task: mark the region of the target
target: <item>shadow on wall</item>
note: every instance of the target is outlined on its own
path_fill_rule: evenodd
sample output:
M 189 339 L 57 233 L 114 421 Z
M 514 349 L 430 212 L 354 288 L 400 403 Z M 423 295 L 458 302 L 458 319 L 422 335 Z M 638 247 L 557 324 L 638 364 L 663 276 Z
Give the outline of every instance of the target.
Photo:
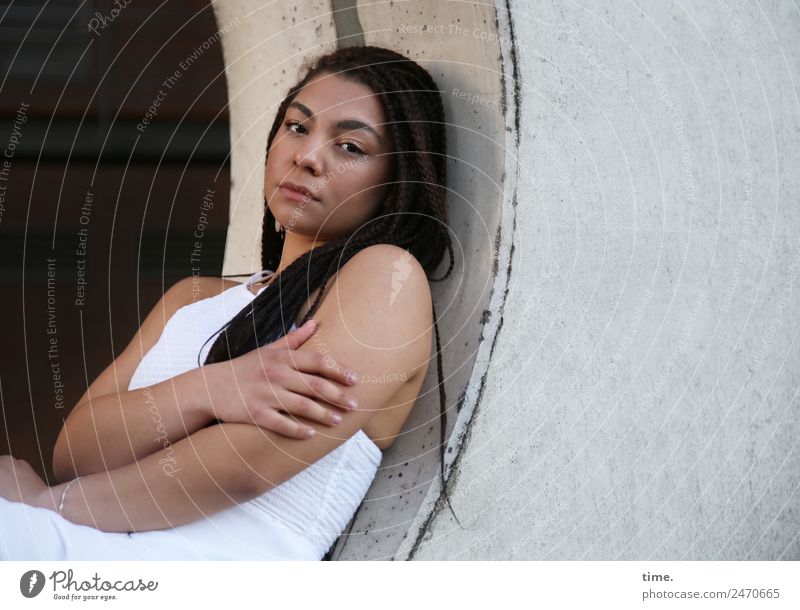
M 237 19 L 253 27 L 237 27 L 223 41 L 226 59 L 235 56 L 237 61 L 226 63 L 233 145 L 231 201 L 247 202 L 232 208 L 224 273 L 259 267 L 262 174 L 251 169 L 264 167 L 263 142 L 281 95 L 295 79 L 302 60 L 347 44 L 374 44 L 394 49 L 425 65 L 441 88 L 448 125 L 448 208 L 456 261 L 453 273 L 444 283 L 431 283 L 438 316 L 447 402 L 445 465 L 457 455 L 464 422 L 468 421 L 478 393 L 471 390 L 479 384 L 484 371 L 474 370 L 479 344 L 493 338 L 483 335 L 491 316 L 488 305 L 498 271 L 496 261 L 503 193 L 506 131 L 501 102 L 503 94 L 500 42 L 496 31 L 487 31 L 487 24 L 497 24 L 493 6 L 480 4 L 409 2 L 390 6 L 363 4 L 354 9 L 355 2 L 333 2 L 334 13 L 328 2 L 311 2 L 292 7 L 272 4 L 269 16 L 253 1 L 214 4 L 219 28 Z M 381 467 L 360 509 L 333 549 L 332 559 L 406 559 L 413 556 L 415 541 L 422 537 L 440 492 L 440 415 L 436 361 L 431 364 L 415 408 L 392 447 L 385 451 Z M 450 438 L 458 420 L 459 438 Z

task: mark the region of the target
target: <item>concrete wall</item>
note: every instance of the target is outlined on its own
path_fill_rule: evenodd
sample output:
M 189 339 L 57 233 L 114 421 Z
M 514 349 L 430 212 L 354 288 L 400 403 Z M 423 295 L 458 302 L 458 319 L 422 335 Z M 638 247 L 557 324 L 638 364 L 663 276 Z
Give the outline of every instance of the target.
M 417 559 L 660 560 L 739 560 L 800 559 L 798 413 L 800 290 L 800 181 L 798 77 L 800 16 L 792 3 L 697 2 L 648 4 L 645 13 L 625 2 L 512 2 L 499 8 L 505 55 L 512 52 L 519 93 L 520 148 L 508 151 L 507 168 L 516 167 L 513 246 L 509 291 L 483 394 L 454 469 L 453 506 L 467 529 L 460 529 L 446 510 L 434 518 L 412 556 Z
M 792 3 L 745 4 L 728 2 L 648 5 L 645 14 L 629 3 L 497 2 L 358 2 L 358 21 L 346 20 L 348 32 L 362 28 L 364 40 L 396 48 L 428 64 L 444 92 L 448 112 L 452 177 L 450 205 L 459 256 L 451 283 L 434 288 L 442 319 L 449 406 L 448 486 L 461 529 L 442 502 L 438 477 L 438 426 L 433 367 L 404 435 L 384 457 L 382 468 L 338 558 L 451 559 L 800 559 L 798 416 L 798 351 L 800 232 L 797 75 L 800 62 L 799 16 Z M 232 220 L 226 271 L 258 268 L 258 237 L 250 230 L 261 212 L 261 169 L 270 109 L 294 77 L 292 62 L 336 38 L 337 26 L 325 2 L 297 8 L 275 4 L 223 38 L 234 134 Z M 216 4 L 220 26 L 257 3 L 223 1 Z M 275 46 L 261 48 L 272 31 L 277 34 Z M 300 26 L 273 18 L 293 15 Z M 273 67 L 286 60 L 286 75 Z

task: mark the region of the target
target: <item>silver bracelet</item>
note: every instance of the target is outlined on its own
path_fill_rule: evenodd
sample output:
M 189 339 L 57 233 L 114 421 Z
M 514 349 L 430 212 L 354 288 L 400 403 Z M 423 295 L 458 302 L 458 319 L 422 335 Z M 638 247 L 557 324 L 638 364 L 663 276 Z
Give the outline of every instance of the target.
M 61 496 L 60 503 L 58 510 L 58 514 L 63 517 L 63 512 L 62 514 L 66 494 L 70 486 L 77 481 L 81 477 L 77 477 L 72 480 L 63 488 Z

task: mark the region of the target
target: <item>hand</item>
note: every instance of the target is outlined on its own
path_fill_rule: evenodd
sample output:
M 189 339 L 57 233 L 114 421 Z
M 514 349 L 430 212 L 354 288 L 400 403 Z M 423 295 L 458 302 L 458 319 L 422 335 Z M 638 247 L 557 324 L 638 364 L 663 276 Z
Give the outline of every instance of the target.
M 30 464 L 23 460 L 17 459 L 9 455 L 1 455 L 0 460 L 0 496 L 12 502 L 19 502 L 33 506 L 46 508 L 56 511 L 54 495 L 48 485 L 39 477 Z
M 297 351 L 312 335 L 315 329 L 314 322 L 310 320 L 303 325 L 274 342 L 251 351 L 229 361 L 215 363 L 198 369 L 205 380 L 214 417 L 222 421 L 248 423 L 294 438 L 310 438 L 307 432 L 315 430 L 293 419 L 293 415 L 333 426 L 338 424 L 336 410 L 322 405 L 315 399 L 319 398 L 347 412 L 354 409 L 347 402 L 351 397 L 341 387 L 356 384 L 357 375 L 338 364 L 328 355 Z M 352 380 L 348 379 L 348 374 L 352 374 Z

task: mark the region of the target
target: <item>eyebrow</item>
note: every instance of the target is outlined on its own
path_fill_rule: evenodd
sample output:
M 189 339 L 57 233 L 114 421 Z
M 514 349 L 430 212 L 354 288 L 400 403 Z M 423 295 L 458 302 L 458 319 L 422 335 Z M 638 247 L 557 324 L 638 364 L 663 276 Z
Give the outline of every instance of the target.
M 351 130 L 363 129 L 369 131 L 377 138 L 380 143 L 383 143 L 383 138 L 373 127 L 361 121 L 353 119 L 339 120 L 335 125 L 336 128 Z M 314 113 L 305 105 L 296 101 L 294 101 L 288 106 L 297 108 L 309 118 L 313 118 Z

